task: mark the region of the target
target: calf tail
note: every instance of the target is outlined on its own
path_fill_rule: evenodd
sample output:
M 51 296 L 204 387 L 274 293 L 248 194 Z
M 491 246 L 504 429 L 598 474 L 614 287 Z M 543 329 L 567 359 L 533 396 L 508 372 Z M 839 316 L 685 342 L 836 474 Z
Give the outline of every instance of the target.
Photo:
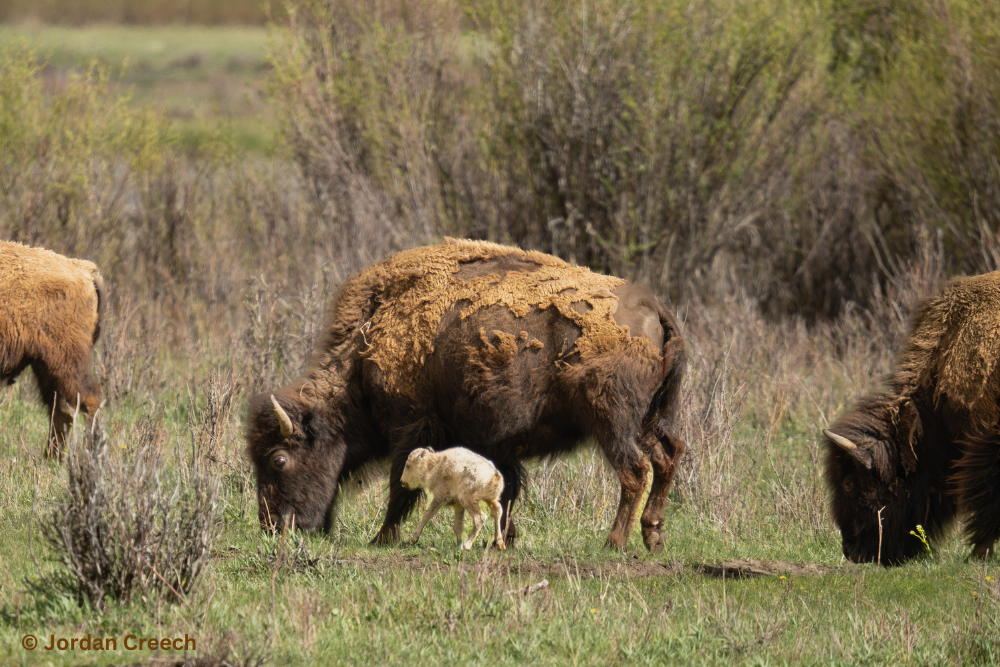
M 687 362 L 686 346 L 678 325 L 673 317 L 662 304 L 659 304 L 659 316 L 664 335 L 662 370 L 662 382 L 653 397 L 643 421 L 643 430 L 647 431 L 661 423 L 665 427 L 672 423 L 676 417 L 679 403 L 678 399 Z

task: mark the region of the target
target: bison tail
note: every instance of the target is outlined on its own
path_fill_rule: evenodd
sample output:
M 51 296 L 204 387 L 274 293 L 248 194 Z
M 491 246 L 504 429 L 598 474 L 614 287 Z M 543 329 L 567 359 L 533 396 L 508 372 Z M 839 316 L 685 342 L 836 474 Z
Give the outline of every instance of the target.
M 106 298 L 103 278 L 100 273 L 95 271 L 93 275 L 93 279 L 97 302 L 97 316 L 95 324 L 92 343 L 96 344 L 99 338 L 101 331 L 101 323 L 106 305 Z
M 643 422 L 644 431 L 663 421 L 672 422 L 676 415 L 680 390 L 686 366 L 686 345 L 676 322 L 661 304 L 660 321 L 664 334 L 662 373 L 662 383 L 655 393 Z

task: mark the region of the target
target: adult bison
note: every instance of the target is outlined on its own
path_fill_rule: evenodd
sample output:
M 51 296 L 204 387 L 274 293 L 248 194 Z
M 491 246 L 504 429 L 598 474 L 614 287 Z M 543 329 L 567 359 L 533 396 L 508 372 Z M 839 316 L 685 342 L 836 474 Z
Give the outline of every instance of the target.
M 96 428 L 93 421 L 102 400 L 102 389 L 91 377 L 88 369 L 93 346 L 99 335 L 103 296 L 103 282 L 96 265 L 88 261 L 68 258 L 44 249 L 0 241 L 0 384 L 12 384 L 24 369 L 31 366 L 37 381 L 41 398 L 51 419 L 46 453 L 58 457 L 64 436 L 78 408 L 85 414 L 88 428 Z
M 992 554 L 1000 528 L 1000 272 L 950 281 L 941 293 L 921 303 L 914 315 L 909 336 L 891 379 L 891 392 L 869 396 L 827 431 L 827 479 L 832 491 L 832 514 L 842 534 L 844 556 L 855 562 L 875 560 L 895 564 L 920 552 L 925 546 L 912 532 L 920 524 L 932 540 L 940 536 L 960 511 L 965 515 L 965 531 L 976 558 Z
M 524 459 L 567 452 L 592 434 L 619 476 L 622 488 L 619 508 L 607 541 L 609 547 L 624 548 L 635 519 L 651 463 L 653 485 L 641 521 L 644 542 L 652 552 L 662 550 L 662 510 L 684 443 L 670 432 L 686 358 L 684 343 L 674 319 L 648 290 L 571 265 L 552 256 L 489 243 L 449 240 L 445 244 L 404 251 L 357 274 L 344 285 L 331 306 L 328 327 L 305 376 L 295 384 L 252 398 L 247 434 L 248 454 L 256 469 L 260 521 L 264 527 L 329 528 L 337 489 L 348 476 L 375 460 L 390 461 L 389 499 L 385 521 L 373 544 L 398 542 L 400 527 L 421 494 L 401 487 L 400 477 L 410 451 L 423 445 L 441 449 L 458 442 L 493 461 L 504 478 L 503 523 L 508 545 L 517 533 L 507 514 L 521 487 Z

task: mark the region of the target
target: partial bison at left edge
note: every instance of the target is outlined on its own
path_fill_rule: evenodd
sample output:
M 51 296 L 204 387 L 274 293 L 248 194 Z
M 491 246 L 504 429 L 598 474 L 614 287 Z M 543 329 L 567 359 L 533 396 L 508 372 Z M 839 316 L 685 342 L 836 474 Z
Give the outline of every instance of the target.
M 30 366 L 33 370 L 46 411 L 52 418 L 46 454 L 59 456 L 64 436 L 77 410 L 85 415 L 88 429 L 98 430 L 93 423 L 102 399 L 101 387 L 91 377 L 89 370 L 92 349 L 100 333 L 103 281 L 96 265 L 88 261 L 69 258 L 47 250 L 0 240 L 0 386 L 13 384 L 21 372 Z
M 841 531 L 844 556 L 855 562 L 877 561 L 896 564 L 925 550 L 916 526 L 921 526 L 931 541 L 938 539 L 960 514 L 974 558 L 991 556 L 1000 533 L 1000 272 L 953 280 L 938 294 L 921 303 L 913 316 L 909 336 L 890 382 L 890 392 L 864 397 L 856 407 L 827 431 L 827 480 L 832 492 L 832 515 Z
M 493 461 L 505 481 L 501 499 L 506 544 L 511 545 L 518 532 L 507 516 L 521 489 L 524 460 L 570 451 L 592 435 L 620 478 L 622 497 L 606 544 L 623 549 L 634 526 L 650 466 L 653 472 L 652 487 L 640 521 L 645 545 L 653 552 L 663 549 L 662 511 L 684 444 L 671 432 L 685 361 L 685 346 L 674 319 L 651 292 L 614 277 L 596 274 L 548 255 L 489 243 L 449 240 L 445 244 L 404 251 L 357 274 L 344 285 L 330 306 L 328 326 L 304 377 L 292 385 L 252 398 L 247 432 L 248 454 L 256 470 L 260 521 L 264 527 L 330 528 L 337 491 L 350 475 L 379 459 L 390 462 L 389 494 L 386 518 L 373 544 L 397 543 L 401 524 L 413 509 L 422 491 L 404 489 L 399 480 L 410 452 L 421 446 L 441 450 L 456 442 Z

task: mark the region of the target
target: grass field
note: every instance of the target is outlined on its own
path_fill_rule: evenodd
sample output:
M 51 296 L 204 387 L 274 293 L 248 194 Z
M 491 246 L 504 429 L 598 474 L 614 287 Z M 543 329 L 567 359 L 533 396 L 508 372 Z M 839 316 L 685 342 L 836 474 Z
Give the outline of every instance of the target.
M 1000 660 L 1000 567 L 967 560 L 967 549 L 956 534 L 940 543 L 934 554 L 896 568 L 850 565 L 841 557 L 839 537 L 826 511 L 813 421 L 839 413 L 854 392 L 871 387 L 871 371 L 888 357 L 865 346 L 836 360 L 822 334 L 776 328 L 732 307 L 733 328 L 713 319 L 718 340 L 688 329 L 694 353 L 685 398 L 685 436 L 692 446 L 667 505 L 665 552 L 651 557 L 644 549 L 637 529 L 623 554 L 601 548 L 617 502 L 617 483 L 595 448 L 586 446 L 569 458 L 532 464 L 527 491 L 515 513 L 523 536 L 515 549 L 501 554 L 484 548 L 488 532 L 470 553 L 455 552 L 448 517 L 431 522 L 416 548 L 367 547 L 384 511 L 384 477 L 342 499 L 333 534 L 270 536 L 259 531 L 250 467 L 242 458 L 242 416 L 252 373 L 248 358 L 206 346 L 186 354 L 163 345 L 149 362 L 151 343 L 129 339 L 115 314 L 97 353 L 98 376 L 121 397 L 109 412 L 110 449 L 129 457 L 140 420 L 151 419 L 169 469 L 182 471 L 204 455 L 225 486 L 225 529 L 213 549 L 211 570 L 197 593 L 176 606 L 156 597 L 98 614 L 29 584 L 58 568 L 36 533 L 30 538 L 33 498 L 40 504 L 35 521 L 64 483 L 65 466 L 41 457 L 45 422 L 28 375 L 0 397 L 0 662 L 8 664 L 166 664 L 182 657 L 172 652 L 126 651 L 121 646 L 124 636 L 196 637 L 198 656 L 227 654 L 234 664 L 414 664 L 859 664 L 997 664 Z M 23 650 L 22 636 L 81 638 L 87 634 L 119 638 L 118 652 Z M 206 441 L 207 415 L 222 415 Z M 29 538 L 42 567 L 37 568 L 28 549 Z M 835 381 L 826 389 L 817 385 L 820 378 Z
M 157 105 L 163 109 L 182 144 L 194 147 L 202 143 L 209 134 L 222 132 L 238 147 L 260 152 L 273 148 L 275 131 L 273 113 L 262 100 L 267 29 L 263 27 L 228 27 L 95 25 L 76 27 L 25 24 L 21 25 L 0 25 L 0 41 L 9 43 L 24 39 L 46 64 L 44 75 L 54 81 L 96 59 L 104 64 L 122 92 L 129 92 L 134 106 Z
M 869 118 L 837 106 L 837 85 L 853 92 L 881 90 L 848 78 L 825 87 L 824 36 L 800 86 L 778 96 L 825 124 L 799 125 L 798 111 L 788 120 L 796 138 L 829 135 L 829 153 L 798 153 L 780 135 L 763 142 L 773 162 L 755 162 L 758 148 L 697 166 L 713 147 L 744 145 L 727 127 L 770 122 L 770 83 L 785 81 L 786 70 L 728 70 L 724 63 L 779 64 L 755 4 L 796 25 L 785 3 L 732 3 L 733 12 L 720 22 L 715 11 L 726 2 L 695 2 L 653 32 L 609 56 L 619 69 L 571 58 L 614 42 L 549 2 L 549 33 L 529 21 L 504 32 L 513 47 L 493 73 L 469 65 L 473 40 L 412 40 L 410 19 L 464 30 L 452 4 L 429 2 L 427 17 L 394 3 L 376 22 L 344 31 L 341 57 L 326 61 L 321 39 L 300 59 L 305 39 L 317 36 L 308 20 L 278 54 L 276 106 L 259 92 L 266 77 L 267 28 L 0 26 L 0 42 L 27 40 L 45 62 L 42 93 L 25 98 L 0 84 L 2 125 L 19 131 L 0 138 L 0 233 L 100 264 L 108 291 L 107 313 L 94 355 L 94 373 L 107 397 L 108 456 L 129 462 L 145 442 L 164 458 L 165 475 L 190 481 L 196 463 L 221 482 L 222 535 L 212 547 L 210 568 L 194 591 L 175 604 L 153 593 L 97 611 L 53 591 L 46 583 L 65 571 L 60 554 L 40 538 L 39 520 L 50 515 L 67 482 L 67 465 L 42 457 L 47 427 L 30 372 L 0 391 L 0 665 L 694 664 L 695 665 L 1000 665 L 1000 567 L 997 559 L 975 563 L 958 530 L 900 568 L 849 564 L 828 511 L 820 433 L 865 393 L 878 390 L 904 334 L 908 313 L 960 259 L 931 224 L 917 228 L 911 212 L 942 221 L 937 209 L 883 201 L 884 183 L 911 183 L 909 171 L 878 171 L 868 162 L 862 140 L 909 151 L 915 138 L 949 147 L 967 128 L 987 128 L 974 115 L 950 135 L 931 132 L 936 116 L 895 133 L 867 135 Z M 678 434 L 689 444 L 667 504 L 663 553 L 650 555 L 636 530 L 623 553 L 604 550 L 620 487 L 591 442 L 567 458 L 533 462 L 515 516 L 522 538 L 503 554 L 486 549 L 488 530 L 470 554 L 453 548 L 450 517 L 440 516 L 407 548 L 369 548 L 381 523 L 387 480 L 382 475 L 343 496 L 331 535 L 271 535 L 260 531 L 252 471 L 242 452 L 247 400 L 297 377 L 323 324 L 322 304 L 349 273 L 402 248 L 455 234 L 521 243 L 573 256 L 574 248 L 600 250 L 602 270 L 625 273 L 661 292 L 674 291 L 689 350 Z M 906 121 L 910 93 L 943 109 L 986 109 L 993 93 L 965 99 L 923 82 L 972 81 L 945 69 L 926 77 L 937 48 L 917 51 L 896 80 L 906 104 L 876 95 L 861 104 Z M 603 245 L 599 232 L 579 233 L 580 245 L 558 245 L 559 225 L 570 223 L 595 191 L 615 224 L 630 220 L 635 204 L 678 192 L 669 220 L 650 212 L 645 232 Z M 255 158 L 216 160 L 194 150 L 175 151 L 172 138 L 117 137 L 127 114 L 112 114 L 117 92 L 131 91 L 133 109 L 162 106 L 184 149 L 221 134 Z M 539 207 L 539 189 L 563 197 L 561 178 L 542 179 L 543 143 L 604 147 L 624 182 L 623 192 L 572 150 L 559 159 L 579 176 L 563 209 Z M 547 87 L 560 102 L 544 115 L 524 120 L 520 102 L 537 87 L 512 68 L 518 48 L 532 34 L 552 51 Z M 93 56 L 106 64 L 117 83 L 106 101 L 77 116 L 61 85 Z M 999 263 L 994 229 L 966 210 L 968 255 Z M 614 84 L 661 82 L 649 102 L 677 107 L 625 123 L 635 102 Z M 954 173 L 990 176 L 978 161 L 943 161 L 920 145 L 911 149 L 949 184 Z M 126 650 L 126 636 L 196 638 L 191 652 Z M 663 153 L 659 180 L 645 180 L 648 140 L 669 129 L 681 152 Z M 614 118 L 605 135 L 545 134 L 567 118 Z M 115 651 L 44 650 L 50 638 L 115 637 Z M 982 60 L 973 70 L 994 85 L 989 22 L 969 19 Z M 893 229 L 927 237 L 895 256 Z M 843 3 L 844 16 L 858 21 L 858 45 L 875 25 Z M 619 6 L 607 3 L 594 17 L 616 27 Z M 297 140 L 276 151 L 280 117 Z M 898 228 L 877 226 L 887 205 Z M 961 38 L 963 24 L 933 20 Z M 746 80 L 765 82 L 744 98 Z M 46 100 L 68 99 L 50 115 Z

